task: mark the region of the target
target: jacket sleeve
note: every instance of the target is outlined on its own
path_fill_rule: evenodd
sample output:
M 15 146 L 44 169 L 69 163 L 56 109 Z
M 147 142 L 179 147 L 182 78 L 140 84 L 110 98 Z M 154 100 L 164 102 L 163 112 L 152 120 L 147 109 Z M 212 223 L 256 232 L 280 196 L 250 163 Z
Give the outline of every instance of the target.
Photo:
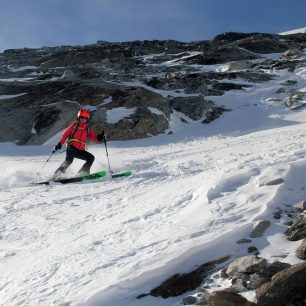
M 98 140 L 96 135 L 93 130 L 94 129 L 90 129 L 89 134 L 89 136 L 95 143 L 99 143 L 99 140 Z
M 63 145 L 66 141 L 67 139 L 71 134 L 73 130 L 74 126 L 73 124 L 70 124 L 63 134 L 60 140 L 60 143 Z

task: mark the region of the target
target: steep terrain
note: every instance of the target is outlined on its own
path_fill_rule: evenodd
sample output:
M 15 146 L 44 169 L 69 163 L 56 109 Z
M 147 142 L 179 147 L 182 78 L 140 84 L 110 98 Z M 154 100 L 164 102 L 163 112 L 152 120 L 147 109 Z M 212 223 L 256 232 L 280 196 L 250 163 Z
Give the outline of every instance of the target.
M 306 59 L 305 48 L 306 34 L 283 36 L 254 33 L 225 33 L 208 42 L 183 43 L 171 41 L 112 43 L 100 42 L 93 46 L 84 46 L 14 50 L 8 50 L 1 54 L 0 106 L 3 114 L 0 136 L 0 166 L 2 170 L 0 178 L 0 301 L 0 305 L 177 306 L 182 302 L 186 305 L 211 305 L 217 299 L 223 299 L 223 306 L 231 299 L 248 305 L 258 299 L 258 305 L 273 305 L 265 299 L 271 291 L 284 301 L 293 297 L 275 291 L 288 279 L 284 286 L 296 294 L 300 288 L 293 288 L 288 284 L 305 284 L 300 281 L 290 282 L 290 272 L 298 280 L 305 271 L 303 256 L 297 257 L 296 252 L 306 234 L 288 226 L 294 217 L 304 220 L 303 207 L 292 213 L 293 205 L 305 201 Z M 74 117 L 81 104 L 91 109 L 96 130 L 107 127 L 109 134 L 109 151 L 111 168 L 115 171 L 132 170 L 134 174 L 129 178 L 113 180 L 108 177 L 93 183 L 79 183 L 68 185 L 32 186 L 33 182 L 50 176 L 65 157 L 58 153 L 42 168 L 61 132 Z M 92 144 L 88 149 L 97 156 L 92 171 L 107 169 L 105 147 Z M 247 265 L 234 265 L 236 259 L 250 254 L 261 256 Z M 73 175 L 82 164 L 77 160 L 68 171 Z M 212 293 L 217 289 L 231 288 L 231 292 Z M 271 277 L 277 272 L 282 273 L 277 275 L 271 284 Z M 284 233 L 289 229 L 289 241 Z M 250 300 L 241 302 L 243 296 Z

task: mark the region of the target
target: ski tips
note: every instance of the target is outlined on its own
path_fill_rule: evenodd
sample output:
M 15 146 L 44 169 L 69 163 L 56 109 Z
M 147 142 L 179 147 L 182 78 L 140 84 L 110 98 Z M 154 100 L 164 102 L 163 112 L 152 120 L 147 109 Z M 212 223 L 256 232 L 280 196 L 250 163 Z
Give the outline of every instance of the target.
M 126 177 L 132 175 L 132 172 L 130 171 L 126 171 L 128 172 L 116 173 L 117 174 L 110 173 L 112 178 L 122 177 Z

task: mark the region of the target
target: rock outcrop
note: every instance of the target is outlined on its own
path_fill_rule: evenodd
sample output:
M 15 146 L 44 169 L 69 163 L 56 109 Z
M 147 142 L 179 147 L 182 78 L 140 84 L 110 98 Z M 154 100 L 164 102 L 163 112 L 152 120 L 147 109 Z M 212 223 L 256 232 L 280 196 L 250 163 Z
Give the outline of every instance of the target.
M 200 120 L 204 125 L 222 116 L 223 112 L 231 109 L 226 105 L 218 105 L 206 96 L 219 96 L 230 90 L 245 90 L 257 83 L 265 82 L 274 78 L 272 69 L 286 69 L 293 70 L 305 65 L 305 60 L 301 59 L 301 51 L 306 45 L 306 34 L 298 34 L 281 36 L 262 33 L 230 33 L 220 34 L 210 41 L 201 41 L 185 43 L 172 40 L 135 41 L 118 43 L 99 41 L 94 45 L 76 46 L 44 47 L 37 49 L 9 49 L 0 54 L 0 93 L 1 101 L 0 108 L 4 122 L 0 134 L 0 141 L 14 142 L 18 144 L 41 144 L 62 130 L 73 120 L 78 109 L 82 107 L 89 108 L 93 116 L 92 124 L 97 132 L 106 127 L 111 139 L 135 139 L 169 132 L 171 113 L 179 112 L 193 120 Z M 284 102 L 290 107 L 299 102 L 302 94 L 287 83 L 288 101 Z M 115 122 L 109 118 L 113 109 L 130 109 L 136 110 L 127 116 L 123 115 Z M 201 69 L 202 65 L 229 64 L 223 71 L 208 71 Z M 260 60 L 265 53 L 283 52 L 283 56 L 278 60 Z

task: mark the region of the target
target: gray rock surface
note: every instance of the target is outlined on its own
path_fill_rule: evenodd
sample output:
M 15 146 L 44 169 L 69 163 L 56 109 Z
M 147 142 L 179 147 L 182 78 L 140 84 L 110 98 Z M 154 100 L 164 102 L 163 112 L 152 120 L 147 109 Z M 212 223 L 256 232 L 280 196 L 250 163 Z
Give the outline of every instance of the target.
M 174 110 L 181 112 L 192 120 L 201 120 L 203 127 L 221 116 L 225 111 L 231 109 L 226 105 L 217 105 L 205 96 L 219 96 L 230 90 L 243 90 L 257 83 L 265 82 L 274 78 L 273 69 L 285 69 L 294 70 L 305 65 L 306 61 L 296 57 L 299 51 L 306 47 L 306 34 L 287 35 L 283 36 L 260 33 L 237 33 L 229 32 L 217 36 L 211 41 L 182 42 L 171 40 L 135 41 L 113 43 L 99 40 L 96 44 L 81 46 L 63 46 L 34 49 L 27 48 L 6 50 L 0 54 L 0 95 L 15 95 L 15 97 L 1 99 L 0 109 L 3 119 L 0 134 L 0 141 L 14 142 L 18 144 L 41 144 L 63 129 L 74 119 L 77 112 L 81 107 L 90 107 L 92 114 L 92 126 L 97 132 L 106 127 L 111 140 L 141 138 L 168 132 L 170 116 Z M 117 122 L 109 122 L 107 115 L 111 110 L 120 107 L 136 109 L 132 115 Z M 207 72 L 193 64 L 221 64 L 229 62 L 229 71 L 218 72 L 214 71 Z M 285 92 L 290 93 L 287 104 L 291 105 L 304 98 L 299 91 L 293 88 L 294 84 L 287 83 Z M 261 58 L 264 53 L 285 52 L 283 58 L 276 60 L 264 60 L 252 63 L 248 60 Z M 166 65 L 170 60 L 172 65 Z
M 306 298 L 306 285 L 305 281 L 306 277 L 306 262 L 304 262 L 293 266 L 278 273 L 273 277 L 271 281 L 263 285 L 256 290 L 257 306 L 276 306 L 299 305 L 303 305 Z

